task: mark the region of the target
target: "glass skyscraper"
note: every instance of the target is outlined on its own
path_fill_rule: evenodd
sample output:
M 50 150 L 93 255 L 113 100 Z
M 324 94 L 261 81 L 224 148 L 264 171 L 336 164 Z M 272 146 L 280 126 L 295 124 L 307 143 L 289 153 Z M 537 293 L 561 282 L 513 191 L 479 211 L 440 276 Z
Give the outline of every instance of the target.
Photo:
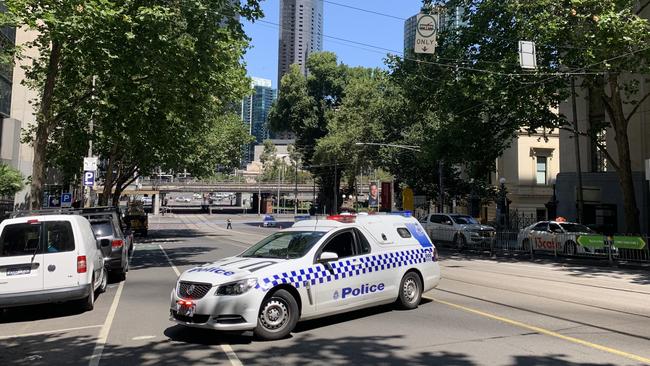
M 12 88 L 13 66 L 0 63 L 0 119 L 2 118 L 9 117 L 11 104 Z M 6 48 L 14 46 L 16 35 L 15 28 L 8 27 L 0 28 L 0 48 Z M 3 2 L 0 0 L 0 13 L 4 12 L 6 8 Z
M 262 143 L 265 139 L 272 138 L 271 134 L 268 127 L 268 115 L 271 107 L 277 96 L 277 90 L 273 88 L 271 80 L 252 77 L 252 94 L 244 98 L 241 105 L 241 117 L 243 122 L 247 127 L 250 133 L 255 139 L 253 145 Z M 246 163 L 251 162 L 253 158 L 252 146 L 246 149 L 246 155 L 244 159 Z

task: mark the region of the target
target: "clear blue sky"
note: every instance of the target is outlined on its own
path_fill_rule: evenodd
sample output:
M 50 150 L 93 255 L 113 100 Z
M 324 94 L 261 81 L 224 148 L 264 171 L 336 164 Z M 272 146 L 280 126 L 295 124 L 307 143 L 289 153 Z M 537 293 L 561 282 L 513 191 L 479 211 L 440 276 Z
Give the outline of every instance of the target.
M 329 38 L 327 36 L 349 40 L 399 52 L 403 51 L 403 20 L 396 19 L 360 11 L 324 2 L 324 50 L 335 52 L 339 56 L 339 61 L 352 66 L 383 67 L 383 61 L 388 51 L 356 45 Z M 252 38 L 251 47 L 245 57 L 249 76 L 259 77 L 272 80 L 274 88 L 277 88 L 277 74 L 278 40 L 279 30 L 277 26 L 260 22 L 252 23 L 244 21 L 244 27 L 248 36 Z M 418 13 L 422 4 L 422 0 L 332 0 L 332 2 L 386 14 L 405 19 Z M 280 0 L 263 0 L 261 4 L 265 15 L 263 20 L 279 24 L 279 8 Z

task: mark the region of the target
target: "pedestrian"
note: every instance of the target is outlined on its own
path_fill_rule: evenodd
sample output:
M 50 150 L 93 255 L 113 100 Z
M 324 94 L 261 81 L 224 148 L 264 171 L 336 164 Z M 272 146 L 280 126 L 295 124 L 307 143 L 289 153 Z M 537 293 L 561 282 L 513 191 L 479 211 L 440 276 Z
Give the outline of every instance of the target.
M 227 220 L 227 229 L 232 229 L 232 225 L 231 220 L 229 217 Z

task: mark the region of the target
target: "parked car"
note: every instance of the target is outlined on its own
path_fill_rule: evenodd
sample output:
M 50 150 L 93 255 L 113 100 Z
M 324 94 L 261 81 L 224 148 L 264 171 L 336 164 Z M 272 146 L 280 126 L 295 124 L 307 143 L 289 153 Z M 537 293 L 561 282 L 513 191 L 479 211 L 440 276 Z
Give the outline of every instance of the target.
M 189 197 L 177 196 L 179 197 L 176 197 L 175 201 L 178 202 L 184 202 L 188 203 L 192 201 L 191 200 Z
M 265 227 L 275 227 L 277 226 L 277 222 L 274 216 L 270 215 L 265 215 L 263 219 L 262 226 Z
M 202 199 L 202 195 L 198 193 L 194 193 L 193 195 L 193 199 L 198 200 Z
M 568 255 L 583 254 L 607 254 L 607 248 L 602 248 L 597 249 L 581 246 L 578 239 L 582 235 L 599 235 L 586 226 L 578 223 L 551 221 L 541 221 L 522 229 L 518 236 L 518 244 L 525 250 L 530 250 L 544 252 L 555 252 Z M 612 247 L 613 252 L 616 253 L 617 249 Z
M 438 214 L 431 214 L 424 218 L 421 222 L 432 241 L 437 242 L 442 242 L 453 243 L 458 250 L 464 249 L 469 242 L 474 245 L 488 244 L 495 238 L 496 231 L 493 227 L 481 224 L 474 218 L 468 215 L 436 213 Z
M 130 202 L 125 213 L 124 222 L 126 227 L 131 233 L 135 234 L 139 234 L 143 236 L 148 236 L 148 218 L 147 214 L 144 209 L 143 205 L 137 201 L 133 201 L 135 202 Z
M 133 249 L 133 236 L 130 230 L 122 231 L 121 218 L 116 208 L 89 208 L 81 210 L 80 215 L 86 217 L 90 222 L 95 236 L 99 239 L 109 239 L 111 242 L 111 251 L 109 255 L 106 259 L 106 266 L 110 273 L 116 277 L 119 281 L 123 281 L 126 277 L 129 267 L 129 256 Z
M 5 220 L 0 225 L 0 308 L 56 302 L 76 301 L 83 310 L 92 310 L 94 306 L 95 296 L 106 289 L 108 272 L 104 265 L 104 257 L 109 254 L 111 243 L 108 239 L 97 240 L 87 219 L 78 215 L 66 214 L 24 216 Z

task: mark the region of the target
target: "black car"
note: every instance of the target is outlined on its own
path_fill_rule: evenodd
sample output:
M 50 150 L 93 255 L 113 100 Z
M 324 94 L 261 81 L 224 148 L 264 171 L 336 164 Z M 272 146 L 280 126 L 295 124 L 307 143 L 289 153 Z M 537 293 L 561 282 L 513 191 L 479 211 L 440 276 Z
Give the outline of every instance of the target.
M 81 209 L 79 214 L 89 220 L 93 230 L 97 239 L 107 239 L 111 240 L 111 254 L 105 258 L 106 267 L 112 275 L 121 281 L 125 279 L 129 268 L 129 256 L 133 249 L 133 236 L 128 229 L 125 233 L 122 229 L 121 216 L 117 208 L 108 208 L 93 208 Z

